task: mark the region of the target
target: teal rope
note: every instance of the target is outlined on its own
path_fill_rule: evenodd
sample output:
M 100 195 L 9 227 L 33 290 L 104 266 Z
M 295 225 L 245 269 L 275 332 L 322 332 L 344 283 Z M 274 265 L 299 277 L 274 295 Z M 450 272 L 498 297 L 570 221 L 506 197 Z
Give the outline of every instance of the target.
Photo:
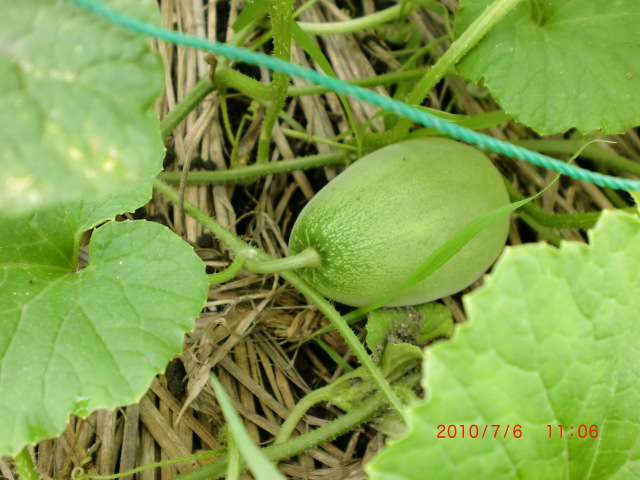
M 610 176 L 588 171 L 541 154 L 485 135 L 449 122 L 401 102 L 298 65 L 239 47 L 224 44 L 168 30 L 127 16 L 98 1 L 92 0 L 68 0 L 81 7 L 93 12 L 116 24 L 138 33 L 157 38 L 175 44 L 192 47 L 235 59 L 251 65 L 265 67 L 270 70 L 284 73 L 304 79 L 339 93 L 373 104 L 443 133 L 452 137 L 491 151 L 526 161 L 534 165 L 553 170 L 576 179 L 583 180 L 602 187 L 609 187 L 615 189 L 640 191 L 640 181 Z

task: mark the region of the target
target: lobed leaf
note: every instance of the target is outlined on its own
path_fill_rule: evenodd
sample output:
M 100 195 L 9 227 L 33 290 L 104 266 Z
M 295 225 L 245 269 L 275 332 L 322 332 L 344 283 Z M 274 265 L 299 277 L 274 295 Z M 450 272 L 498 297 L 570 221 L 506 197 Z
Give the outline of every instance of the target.
M 83 231 L 110 216 L 107 212 L 135 199 L 136 195 L 102 204 L 82 204 L 66 205 L 20 218 L 0 219 L 0 433 L 0 455 L 16 454 L 25 444 L 56 436 L 62 431 L 70 413 L 85 416 L 97 408 L 113 408 L 138 401 L 148 388 L 154 375 L 163 371 L 170 358 L 181 351 L 184 333 L 190 330 L 205 301 L 208 287 L 204 266 L 191 247 L 162 225 L 143 221 L 110 222 L 96 229 L 91 236 L 89 266 L 77 270 L 78 242 Z
M 637 407 L 640 403 L 640 382 L 637 366 L 640 362 L 640 221 L 633 215 L 605 211 L 596 227 L 590 234 L 590 245 L 567 241 L 558 250 L 542 243 L 507 249 L 482 288 L 464 298 L 470 323 L 458 331 L 453 341 L 440 343 L 426 351 L 425 380 L 428 401 L 410 411 L 410 433 L 387 446 L 369 466 L 370 479 L 422 479 L 426 471 L 432 479 L 474 478 L 573 479 L 639 478 L 640 474 L 640 425 Z M 470 425 L 477 425 L 481 434 L 485 425 L 499 425 L 497 438 L 492 427 L 484 438 L 469 438 Z M 440 426 L 456 425 L 456 438 L 437 438 Z M 513 429 L 520 424 L 522 435 L 518 438 Z M 466 427 L 466 436 L 462 439 L 461 424 Z M 564 434 L 560 439 L 558 425 L 562 425 Z
M 640 71 L 637 66 L 640 55 L 640 3 L 635 0 L 555 0 L 523 0 L 462 59 L 457 68 L 462 75 L 475 82 L 483 81 L 502 108 L 517 120 L 529 126 L 541 134 L 560 133 L 575 127 L 583 134 L 598 129 L 606 134 L 621 133 L 640 123 Z M 493 0 L 461 0 L 455 24 L 456 32 L 463 32 Z

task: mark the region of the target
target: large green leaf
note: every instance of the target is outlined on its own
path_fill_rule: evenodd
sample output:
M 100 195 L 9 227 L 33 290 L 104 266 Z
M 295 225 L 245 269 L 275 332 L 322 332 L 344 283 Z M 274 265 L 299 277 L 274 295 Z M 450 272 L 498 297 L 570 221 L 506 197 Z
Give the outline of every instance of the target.
M 84 415 L 98 408 L 110 408 L 138 401 L 149 386 L 154 375 L 162 371 L 171 357 L 181 351 L 184 333 L 190 330 L 205 301 L 208 286 L 204 266 L 191 247 L 162 225 L 145 221 L 109 222 L 92 232 L 88 267 L 77 270 L 78 243 L 82 232 L 130 204 L 137 206 L 140 200 L 133 195 L 100 204 L 73 204 L 38 212 L 27 217 L 0 219 L 0 433 L 0 455 L 17 453 L 25 444 L 58 435 L 66 423 L 69 413 Z
M 619 133 L 640 124 L 640 14 L 640 3 L 636 0 L 524 0 L 501 21 L 456 67 L 461 74 L 474 81 L 482 80 L 500 105 L 516 119 L 543 134 L 563 132 L 575 126 L 581 133 L 599 129 L 606 133 Z M 493 0 L 460 0 L 461 8 L 456 17 L 456 31 L 462 32 Z
M 163 148 L 156 116 L 150 113 L 150 107 L 163 89 L 163 67 L 159 55 L 151 50 L 146 39 L 111 24 L 62 0 L 32 0 L 26 1 L 0 0 L 0 164 L 0 215 L 16 215 L 68 201 L 98 199 L 131 189 L 135 183 L 159 172 Z M 154 0 L 108 0 L 113 7 L 145 20 L 160 23 L 158 8 Z
M 605 212 L 590 237 L 590 245 L 567 241 L 558 249 L 538 244 L 507 249 L 483 288 L 464 298 L 470 321 L 452 340 L 429 349 L 425 358 L 427 402 L 410 411 L 410 433 L 389 445 L 368 468 L 372 479 L 424 479 L 427 471 L 429 479 L 480 478 L 503 479 L 624 479 L 640 477 L 640 386 L 638 368 L 640 360 L 640 220 L 632 215 Z M 446 437 L 448 425 L 455 425 L 455 438 L 438 438 L 443 428 Z M 478 425 L 478 438 L 469 438 L 469 426 Z M 484 425 L 490 425 L 483 439 Z M 564 429 L 561 439 L 558 424 Z

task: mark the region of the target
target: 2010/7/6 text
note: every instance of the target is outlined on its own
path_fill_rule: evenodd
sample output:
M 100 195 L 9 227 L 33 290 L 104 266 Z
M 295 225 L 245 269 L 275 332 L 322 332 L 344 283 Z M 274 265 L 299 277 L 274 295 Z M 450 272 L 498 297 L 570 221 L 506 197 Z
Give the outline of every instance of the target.
M 448 425 L 441 424 L 437 426 L 437 438 L 447 439 L 460 438 L 497 438 L 499 437 L 506 438 L 510 437 L 515 438 L 521 438 L 523 434 L 522 425 L 489 425 L 479 426 L 474 424 L 470 425 L 461 424 L 457 425 L 452 424 Z

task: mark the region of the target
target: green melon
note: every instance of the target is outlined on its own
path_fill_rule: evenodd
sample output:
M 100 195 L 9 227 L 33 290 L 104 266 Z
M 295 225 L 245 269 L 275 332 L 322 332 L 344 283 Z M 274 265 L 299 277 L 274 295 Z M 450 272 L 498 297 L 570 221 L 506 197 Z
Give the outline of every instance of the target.
M 351 306 L 364 306 L 383 297 L 402 284 L 431 253 L 476 217 L 508 204 L 509 199 L 502 177 L 488 158 L 476 149 L 451 140 L 438 138 L 424 138 L 401 142 L 383 148 L 363 157 L 330 182 L 312 198 L 299 215 L 292 230 L 289 242 L 290 255 L 297 254 L 308 248 L 316 249 L 320 257 L 320 266 L 299 269 L 298 273 L 329 299 Z M 443 266 L 427 278 L 399 294 L 385 306 L 415 305 L 428 302 L 461 291 L 481 276 L 493 263 L 505 245 L 510 221 L 507 215 L 480 233 Z

